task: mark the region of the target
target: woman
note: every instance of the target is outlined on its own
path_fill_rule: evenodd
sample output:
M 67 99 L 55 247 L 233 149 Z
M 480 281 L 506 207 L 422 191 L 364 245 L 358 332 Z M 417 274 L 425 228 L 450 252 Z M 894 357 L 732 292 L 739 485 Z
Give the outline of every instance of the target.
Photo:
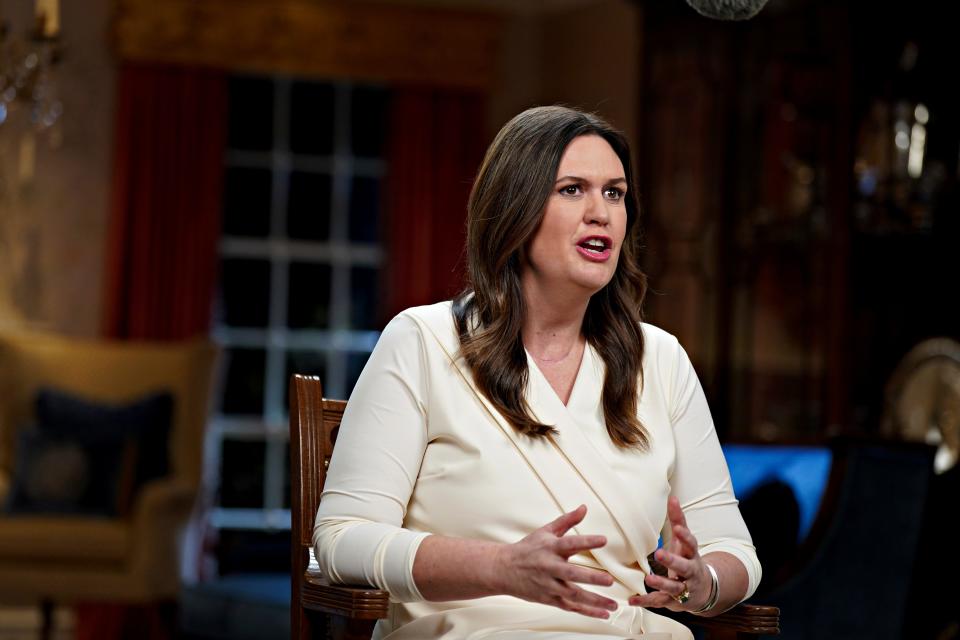
M 760 580 L 760 566 L 740 514 L 702 390 L 686 355 L 673 336 L 640 321 L 640 310 L 647 284 L 637 264 L 639 213 L 626 139 L 598 117 L 563 107 L 541 107 L 520 113 L 498 133 L 480 168 L 468 205 L 469 288 L 453 301 L 404 311 L 386 327 L 356 386 L 344 417 L 317 518 L 314 538 L 319 566 L 333 581 L 372 584 L 391 592 L 391 616 L 379 622 L 375 637 L 396 640 L 435 638 L 482 639 L 691 638 L 687 628 L 653 611 L 659 607 L 714 615 L 751 595 Z M 670 570 L 667 578 L 653 575 L 647 559 L 661 535 L 664 543 L 655 558 Z

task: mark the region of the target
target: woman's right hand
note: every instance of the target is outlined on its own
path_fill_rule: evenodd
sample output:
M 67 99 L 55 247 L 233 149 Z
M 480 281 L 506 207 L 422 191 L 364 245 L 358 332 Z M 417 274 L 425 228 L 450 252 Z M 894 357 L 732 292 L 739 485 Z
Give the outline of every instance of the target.
M 605 618 L 618 606 L 614 600 L 582 589 L 576 583 L 609 586 L 613 583 L 611 576 L 604 572 L 570 563 L 568 559 L 579 552 L 602 547 L 607 543 L 605 537 L 600 535 L 564 535 L 573 527 L 582 521 L 588 509 L 582 505 L 573 511 L 566 513 L 515 543 L 501 547 L 495 557 L 496 573 L 499 583 L 499 591 L 528 601 L 546 604 L 592 617 Z

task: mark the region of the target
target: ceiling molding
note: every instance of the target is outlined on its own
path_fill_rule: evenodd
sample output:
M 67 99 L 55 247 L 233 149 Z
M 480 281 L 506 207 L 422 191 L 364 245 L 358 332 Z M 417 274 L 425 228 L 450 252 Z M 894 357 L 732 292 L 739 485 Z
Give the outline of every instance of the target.
M 208 66 L 234 71 L 297 75 L 486 90 L 494 81 L 502 18 L 494 11 L 431 8 L 360 2 L 322 2 L 307 0 L 116 0 L 112 32 L 114 50 L 121 60 Z

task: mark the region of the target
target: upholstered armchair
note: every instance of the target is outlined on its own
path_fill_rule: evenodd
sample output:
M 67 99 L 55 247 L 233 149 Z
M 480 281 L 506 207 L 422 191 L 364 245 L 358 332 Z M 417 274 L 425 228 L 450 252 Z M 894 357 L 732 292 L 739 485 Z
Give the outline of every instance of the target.
M 216 349 L 204 340 L 181 343 L 130 343 L 71 339 L 49 335 L 0 333 L 0 505 L 0 602 L 6 604 L 90 602 L 150 603 L 173 599 L 179 590 L 181 539 L 197 498 L 200 485 L 204 431 Z M 22 476 L 17 464 L 24 445 L 23 431 L 36 421 L 38 392 L 49 389 L 107 407 L 120 406 L 159 392 L 166 398 L 168 422 L 158 448 L 167 447 L 163 475 L 147 480 L 130 493 L 127 507 L 114 514 L 28 512 L 11 512 L 11 501 Z M 139 471 L 143 468 L 126 458 L 115 462 Z

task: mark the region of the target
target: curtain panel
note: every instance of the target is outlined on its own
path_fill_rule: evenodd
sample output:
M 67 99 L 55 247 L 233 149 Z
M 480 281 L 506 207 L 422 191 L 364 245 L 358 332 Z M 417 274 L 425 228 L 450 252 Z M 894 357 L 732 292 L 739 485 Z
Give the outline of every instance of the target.
M 110 221 L 107 241 L 104 334 L 113 338 L 175 340 L 208 333 L 217 274 L 217 249 L 220 231 L 223 164 L 227 122 L 227 84 L 223 71 L 132 63 L 124 63 L 120 69 L 115 134 L 115 164 Z
M 387 235 L 387 262 L 384 274 L 386 294 L 381 306 L 384 321 L 406 308 L 450 298 L 462 288 L 466 257 L 464 252 L 466 208 L 470 190 L 487 142 L 485 127 L 486 105 L 483 93 L 414 87 L 399 87 L 395 90 L 391 113 L 386 205 Z

